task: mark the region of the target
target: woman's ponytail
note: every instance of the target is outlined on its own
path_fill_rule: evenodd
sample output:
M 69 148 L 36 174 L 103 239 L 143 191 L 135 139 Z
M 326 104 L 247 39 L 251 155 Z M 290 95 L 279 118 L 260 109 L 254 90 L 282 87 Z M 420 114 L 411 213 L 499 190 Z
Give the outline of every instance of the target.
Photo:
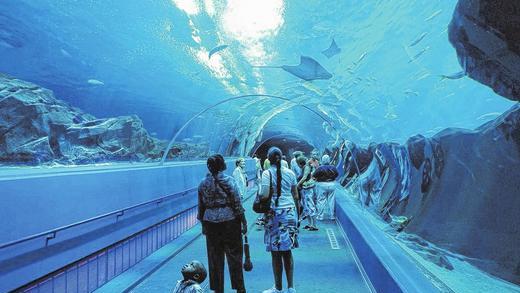
M 269 162 L 277 168 L 276 174 L 277 190 L 277 196 L 275 200 L 275 206 L 278 206 L 278 202 L 280 195 L 281 197 L 282 182 L 281 161 L 282 157 L 282 153 L 280 149 L 276 147 L 271 147 L 268 152 L 268 156 Z
M 282 178 L 281 165 L 281 156 L 279 156 L 277 162 L 276 161 L 277 171 L 277 193 L 278 195 L 275 202 L 275 206 L 278 206 L 278 200 L 281 195 Z

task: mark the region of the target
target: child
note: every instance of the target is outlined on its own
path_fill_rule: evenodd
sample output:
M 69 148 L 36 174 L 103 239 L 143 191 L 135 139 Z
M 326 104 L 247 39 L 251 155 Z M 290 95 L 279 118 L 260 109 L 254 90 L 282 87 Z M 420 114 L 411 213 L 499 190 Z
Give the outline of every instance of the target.
M 182 267 L 181 272 L 183 276 L 183 280 L 179 280 L 175 288 L 172 293 L 202 293 L 204 292 L 200 285 L 206 278 L 207 272 L 205 268 L 201 262 L 195 260 L 187 264 Z

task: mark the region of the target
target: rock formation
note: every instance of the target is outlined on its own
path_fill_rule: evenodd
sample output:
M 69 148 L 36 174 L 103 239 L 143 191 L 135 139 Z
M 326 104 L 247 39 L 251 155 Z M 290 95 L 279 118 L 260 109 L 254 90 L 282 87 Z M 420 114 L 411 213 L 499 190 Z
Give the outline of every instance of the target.
M 352 172 L 353 158 L 359 157 L 358 164 L 361 171 L 357 184 L 357 189 L 361 203 L 365 204 L 392 224 L 396 218 L 401 219 L 399 229 L 405 232 L 413 234 L 446 250 L 466 256 L 468 261 L 490 273 L 512 282 L 520 284 L 520 218 L 517 213 L 520 206 L 520 113 L 520 104 L 517 104 L 504 114 L 474 130 L 454 129 L 447 129 L 430 138 L 418 135 L 409 139 L 406 146 L 386 143 L 374 145 L 365 150 L 356 147 L 353 153 L 358 155 L 345 154 L 347 175 Z M 365 160 L 367 151 L 372 152 L 371 161 Z M 439 265 L 450 267 L 443 258 Z M 428 252 L 427 259 L 438 259 Z
M 346 160 L 344 166 L 347 180 L 360 172 L 357 186 L 361 202 L 371 208 L 389 222 L 394 231 L 405 231 L 400 237 L 415 245 L 424 257 L 447 269 L 453 269 L 447 258 L 426 243 L 431 243 L 443 249 L 465 256 L 465 260 L 496 276 L 520 285 L 520 194 L 520 104 L 516 104 L 502 115 L 474 130 L 456 129 L 447 129 L 430 138 L 419 135 L 410 138 L 404 146 L 389 144 L 372 145 L 365 150 L 355 146 L 343 156 Z M 459 0 L 449 27 L 449 38 L 457 52 L 460 63 L 468 76 L 490 87 L 497 93 L 511 100 L 520 101 L 520 0 Z M 359 165 L 354 169 L 354 158 Z M 367 150 L 374 155 L 366 155 Z
M 459 0 L 449 27 L 449 39 L 457 51 L 459 62 L 466 72 L 468 76 L 490 87 L 498 94 L 512 100 L 520 101 L 520 1 L 514 0 Z
M 159 160 L 167 143 L 150 136 L 144 127 L 142 122 L 136 115 L 101 119 L 96 118 L 55 98 L 52 92 L 31 83 L 0 75 L 0 163 L 7 164 L 24 164 L 35 165 L 55 162 L 63 164 L 83 164 L 106 161 L 132 161 Z M 177 143 L 170 149 L 169 156 L 184 159 L 204 156 L 207 151 L 207 145 L 197 144 Z

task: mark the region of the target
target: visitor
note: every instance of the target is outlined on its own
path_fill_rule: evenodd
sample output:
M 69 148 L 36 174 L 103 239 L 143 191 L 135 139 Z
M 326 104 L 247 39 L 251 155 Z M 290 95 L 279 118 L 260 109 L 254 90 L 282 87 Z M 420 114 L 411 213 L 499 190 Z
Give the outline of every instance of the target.
M 253 158 L 255 162 L 256 180 L 257 188 L 260 188 L 260 184 L 262 171 L 261 160 L 259 159 L 257 154 L 255 153 L 253 156 Z
M 281 163 L 282 167 L 289 168 L 288 161 L 287 163 L 286 156 L 284 155 L 282 155 L 282 159 Z
M 237 184 L 241 199 L 243 200 L 246 195 L 247 191 L 247 176 L 245 170 L 246 163 L 244 158 L 238 158 L 235 163 L 236 168 L 233 172 L 233 176 Z
M 316 202 L 315 181 L 312 175 L 315 169 L 313 161 L 311 159 L 307 160 L 306 156 L 300 156 L 297 161 L 299 166 L 303 170 L 302 175 L 298 182 L 297 186 L 300 191 L 301 196 L 301 200 L 303 208 L 303 217 L 308 219 L 308 224 L 303 228 L 312 231 L 317 231 L 318 229 L 316 223 Z
M 314 167 L 312 168 L 316 169 L 320 166 L 319 155 L 319 151 L 315 149 L 311 152 L 311 158 L 310 156 L 309 163 Z
M 325 220 L 323 219 L 334 220 L 335 218 L 335 194 L 336 186 L 335 181 L 338 176 L 338 172 L 336 168 L 331 163 L 329 155 L 324 155 L 321 160 L 322 165 L 316 169 L 313 175 L 316 181 L 316 195 L 317 220 Z
M 296 179 L 294 173 L 281 165 L 282 154 L 279 148 L 275 147 L 271 147 L 268 152 L 268 158 L 272 166 L 263 172 L 262 179 L 261 197 L 265 198 L 272 194 L 271 205 L 271 209 L 266 215 L 266 220 L 264 240 L 267 251 L 271 252 L 273 273 L 275 283 L 273 287 L 262 292 L 265 293 L 278 293 L 282 292 L 282 278 L 283 272 L 285 269 L 288 290 L 284 292 L 295 293 L 293 278 L 294 272 L 294 265 L 292 252 L 291 250 L 298 247 L 298 194 L 296 188 Z
M 209 157 L 207 161 L 207 165 L 209 172 L 199 185 L 198 190 L 198 213 L 197 218 L 202 224 L 202 232 L 206 237 L 206 242 L 209 268 L 210 288 L 217 293 L 224 293 L 224 258 L 227 258 L 232 288 L 238 291 L 236 293 L 242 293 L 246 292 L 244 284 L 242 265 L 243 257 L 243 245 L 241 233 L 247 233 L 247 224 L 237 185 L 233 177 L 224 174 L 223 171 L 227 169 L 224 159 L 220 154 L 216 154 Z
M 294 153 L 293 151 L 293 157 L 290 163 L 290 168 L 295 174 L 298 179 L 301 175 L 301 173 L 302 171 L 297 162 L 297 158 L 303 155 L 303 152 L 299 151 L 295 151 Z
M 271 165 L 270 164 L 269 160 L 267 159 L 265 159 L 263 163 L 263 169 L 264 171 L 269 169 Z
M 181 272 L 183 279 L 178 281 L 176 286 L 172 292 L 173 293 L 203 293 L 204 291 L 200 285 L 207 277 L 207 272 L 203 264 L 198 261 L 194 260 L 187 264 L 182 267 Z

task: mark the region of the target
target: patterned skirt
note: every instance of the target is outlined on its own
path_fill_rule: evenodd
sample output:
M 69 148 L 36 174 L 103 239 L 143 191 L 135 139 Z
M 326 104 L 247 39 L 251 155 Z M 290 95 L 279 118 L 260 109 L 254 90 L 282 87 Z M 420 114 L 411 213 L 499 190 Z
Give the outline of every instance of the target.
M 316 189 L 314 185 L 313 187 L 301 189 L 301 194 L 302 198 L 301 201 L 303 208 L 303 212 L 304 216 L 314 217 L 317 213 L 316 202 Z
M 298 247 L 298 237 L 297 216 L 296 207 L 291 207 L 289 208 L 278 208 L 270 211 L 266 216 L 266 221 L 264 239 L 267 251 L 287 251 Z

